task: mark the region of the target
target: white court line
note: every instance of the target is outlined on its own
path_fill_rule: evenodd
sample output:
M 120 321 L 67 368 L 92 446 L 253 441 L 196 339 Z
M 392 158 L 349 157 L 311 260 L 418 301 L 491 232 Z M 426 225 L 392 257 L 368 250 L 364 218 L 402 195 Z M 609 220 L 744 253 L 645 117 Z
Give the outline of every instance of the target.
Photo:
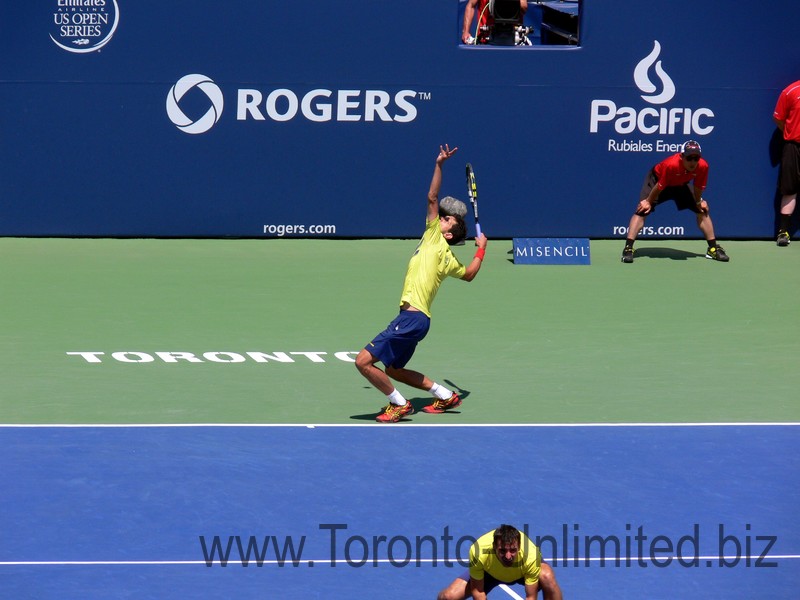
M 104 561 L 0 561 L 0 567 L 7 566 L 154 566 L 207 565 L 206 560 L 130 560 L 120 561 L 106 560 Z M 695 560 L 709 562 L 725 560 L 730 562 L 738 558 L 743 565 L 747 556 L 726 555 L 721 557 L 717 555 L 706 555 L 704 556 L 660 556 L 656 558 L 660 563 L 668 559 L 675 562 L 682 560 L 686 562 Z M 585 562 L 605 562 L 607 567 L 615 567 L 616 558 L 611 557 L 578 558 L 578 565 L 573 564 L 573 559 L 568 559 L 566 567 L 584 566 Z M 453 565 L 460 565 L 457 559 L 414 559 L 409 560 L 408 565 L 428 563 L 436 564 L 449 562 Z M 298 566 L 331 565 L 331 558 L 297 560 Z M 767 555 L 759 558 L 763 561 L 784 560 L 800 560 L 800 554 L 789 554 L 787 555 Z M 649 562 L 653 560 L 649 557 L 630 557 L 631 565 L 626 567 L 624 556 L 619 559 L 620 568 L 634 568 L 636 561 Z M 262 565 L 294 566 L 291 560 L 280 560 L 261 560 Z M 399 561 L 392 559 L 370 559 L 368 563 L 389 564 L 397 568 Z M 558 568 L 565 565 L 546 557 L 542 559 Z M 241 561 L 232 558 L 227 561 L 228 567 L 241 565 Z M 343 559 L 337 557 L 335 564 L 344 567 L 351 566 Z M 215 559 L 212 567 L 221 567 L 219 560 Z M 258 564 L 254 558 L 249 561 L 250 566 Z M 750 556 L 751 563 L 760 557 Z
M 613 423 L 506 423 L 490 424 L 486 423 L 468 424 L 444 423 L 403 423 L 399 425 L 387 426 L 373 423 L 357 424 L 307 423 L 306 424 L 278 423 L 145 423 L 121 424 L 116 423 L 80 424 L 0 424 L 0 429 L 5 428 L 266 428 L 270 427 L 299 428 L 343 428 L 368 427 L 387 430 L 409 428 L 495 428 L 500 427 L 515 428 L 625 428 L 672 427 L 676 428 L 691 427 L 795 427 L 800 426 L 800 422 L 694 422 L 684 423 L 672 422 L 654 423 L 640 422 L 632 423 L 617 422 Z
M 516 600 L 524 600 L 526 599 L 519 595 L 507 585 L 505 584 L 500 584 L 498 587 L 502 589 L 504 591 L 510 596 Z

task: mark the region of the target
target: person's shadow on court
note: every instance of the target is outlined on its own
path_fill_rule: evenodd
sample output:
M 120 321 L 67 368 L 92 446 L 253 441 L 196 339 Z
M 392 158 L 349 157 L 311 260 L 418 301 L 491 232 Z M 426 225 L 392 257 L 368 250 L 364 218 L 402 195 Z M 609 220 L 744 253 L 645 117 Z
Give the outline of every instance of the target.
M 431 396 L 410 398 L 408 400 L 412 405 L 415 413 L 402 419 L 397 423 L 407 423 L 412 421 L 415 414 L 421 412 L 424 407 L 430 405 L 435 399 Z M 470 395 L 470 391 L 459 387 L 450 380 L 444 379 L 443 381 L 458 394 L 462 402 Z M 365 414 L 353 415 L 349 418 L 353 420 L 368 421 L 375 421 L 375 417 L 380 413 L 385 404 L 378 408 L 376 412 Z M 447 410 L 444 414 L 456 415 L 460 413 L 460 407 L 455 410 Z M 365 389 L 375 391 L 374 387 L 368 386 L 364 386 Z
M 636 248 L 634 256 L 635 259 L 642 257 L 661 259 L 684 260 L 691 258 L 705 257 L 705 254 L 663 247 L 645 247 L 643 248 Z

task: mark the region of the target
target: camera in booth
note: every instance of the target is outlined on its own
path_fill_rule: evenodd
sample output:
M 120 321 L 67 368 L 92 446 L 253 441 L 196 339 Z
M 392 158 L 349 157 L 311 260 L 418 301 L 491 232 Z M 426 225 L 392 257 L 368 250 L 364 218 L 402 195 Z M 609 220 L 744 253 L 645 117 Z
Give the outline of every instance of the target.
M 519 0 L 490 0 L 489 5 L 489 11 L 494 20 L 494 26 L 491 38 L 491 43 L 495 45 L 515 45 L 515 29 L 522 21 L 522 14 Z

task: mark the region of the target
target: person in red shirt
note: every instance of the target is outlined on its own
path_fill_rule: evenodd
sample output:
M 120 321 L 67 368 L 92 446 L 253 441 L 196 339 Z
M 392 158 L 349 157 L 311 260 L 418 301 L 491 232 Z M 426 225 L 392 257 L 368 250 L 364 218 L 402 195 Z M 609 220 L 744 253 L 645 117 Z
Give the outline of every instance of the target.
M 633 263 L 633 245 L 645 222 L 646 217 L 654 211 L 657 206 L 672 199 L 679 210 L 690 209 L 696 214 L 697 223 L 708 244 L 706 258 L 728 263 L 729 258 L 722 247 L 717 243 L 708 205 L 701 195 L 707 184 L 709 165 L 702 155 L 700 144 L 692 139 L 682 144 L 681 151 L 667 158 L 656 165 L 650 170 L 645 178 L 636 210 L 630 221 L 626 242 L 622 255 L 622 263 Z
M 780 206 L 777 245 L 783 247 L 788 246 L 790 242 L 789 232 L 792 216 L 796 206 L 797 193 L 800 189 L 800 81 L 796 81 L 783 90 L 780 94 L 773 114 L 773 118 L 777 126 L 782 132 L 784 141 L 779 176 L 779 190 L 782 195 Z
M 465 44 L 474 44 L 472 43 L 485 44 L 492 43 L 492 35 L 495 23 L 494 17 L 491 13 L 491 7 L 487 6 L 490 0 L 467 0 L 464 13 L 462 31 L 462 42 Z M 528 7 L 528 0 L 519 0 L 520 6 L 517 25 L 522 25 L 524 15 Z M 477 13 L 477 41 L 470 33 L 470 28 Z

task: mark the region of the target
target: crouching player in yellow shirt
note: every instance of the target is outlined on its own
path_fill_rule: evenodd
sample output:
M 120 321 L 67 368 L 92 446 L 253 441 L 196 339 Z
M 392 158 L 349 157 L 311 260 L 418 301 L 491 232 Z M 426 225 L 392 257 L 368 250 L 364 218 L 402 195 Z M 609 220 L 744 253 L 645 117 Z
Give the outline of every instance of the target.
M 468 266 L 462 266 L 449 247 L 462 241 L 466 236 L 466 226 L 461 216 L 444 214 L 440 216 L 438 198 L 442 180 L 442 164 L 458 150 L 447 145 L 440 148 L 428 194 L 426 229 L 409 263 L 401 296 L 399 315 L 358 354 L 355 361 L 357 369 L 372 385 L 387 396 L 389 403 L 375 419 L 380 422 L 393 423 L 414 412 L 413 407 L 394 386 L 391 379 L 431 393 L 436 400 L 422 410 L 431 413 L 441 413 L 461 405 L 461 400 L 457 394 L 431 380 L 421 373 L 405 368 L 420 341 L 427 335 L 430 325 L 431 305 L 442 282 L 448 276 L 471 282 L 480 270 L 488 240 L 481 234 L 476 240 L 478 250 Z M 375 365 L 379 361 L 383 363 L 385 371 Z
M 437 600 L 485 600 L 489 592 L 501 583 L 512 584 L 522 584 L 525 588 L 526 600 L 535 600 L 540 587 L 545 600 L 562 600 L 563 596 L 552 569 L 548 564 L 542 562 L 538 548 L 530 539 L 511 525 L 501 525 L 500 527 L 481 536 L 472 546 L 470 552 L 469 570 L 457 578 L 437 596 Z

